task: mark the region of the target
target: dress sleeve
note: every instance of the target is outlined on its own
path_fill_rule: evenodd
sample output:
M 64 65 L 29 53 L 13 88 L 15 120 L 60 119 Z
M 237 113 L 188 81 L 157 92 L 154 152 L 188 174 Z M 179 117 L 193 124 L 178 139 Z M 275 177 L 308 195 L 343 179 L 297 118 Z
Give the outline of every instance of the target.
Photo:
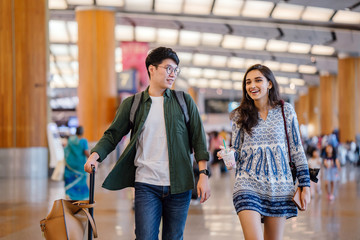
M 288 103 L 285 103 L 285 110 L 286 122 L 289 139 L 290 151 L 291 159 L 295 164 L 297 172 L 296 176 L 299 182 L 299 186 L 302 187 L 306 186 L 310 187 L 310 179 L 308 165 L 306 157 L 302 143 L 299 131 L 299 126 L 296 113 L 292 106 Z

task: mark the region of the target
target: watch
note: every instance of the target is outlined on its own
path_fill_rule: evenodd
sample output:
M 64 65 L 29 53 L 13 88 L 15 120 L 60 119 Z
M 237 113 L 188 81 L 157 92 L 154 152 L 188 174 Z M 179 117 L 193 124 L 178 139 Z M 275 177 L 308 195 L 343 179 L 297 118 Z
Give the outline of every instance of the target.
M 210 174 L 208 170 L 206 169 L 202 169 L 204 170 L 200 170 L 199 173 L 199 174 L 203 173 L 204 174 L 207 176 L 211 175 Z

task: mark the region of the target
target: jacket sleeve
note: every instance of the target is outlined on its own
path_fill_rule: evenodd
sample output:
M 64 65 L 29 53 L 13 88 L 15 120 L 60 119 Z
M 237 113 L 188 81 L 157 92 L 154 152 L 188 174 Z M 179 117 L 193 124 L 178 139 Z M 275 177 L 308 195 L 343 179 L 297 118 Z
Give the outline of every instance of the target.
M 299 131 L 299 127 L 296 113 L 292 106 L 286 102 L 284 107 L 287 125 L 288 137 L 289 135 L 290 153 L 291 157 L 296 166 L 297 173 L 296 175 L 299 182 L 299 186 L 302 187 L 306 186 L 310 187 L 310 179 L 308 165 L 307 161 L 301 140 Z
M 94 148 L 92 148 L 91 152 L 97 152 L 101 158 L 97 161 L 101 162 L 105 159 L 107 155 L 113 151 L 117 145 L 125 135 L 129 133 L 130 129 L 130 122 L 129 118 L 132 101 L 134 97 L 129 97 L 124 100 L 121 104 L 118 109 L 115 117 L 113 121 L 107 130 L 106 130 L 101 138 Z
M 208 161 L 209 159 L 209 154 L 207 150 L 207 145 L 206 140 L 205 133 L 200 115 L 197 107 L 193 99 L 192 98 L 189 94 L 185 93 L 185 99 L 187 104 L 189 116 L 190 118 L 190 131 L 193 149 L 194 149 L 194 155 L 197 162 L 201 160 L 205 160 Z

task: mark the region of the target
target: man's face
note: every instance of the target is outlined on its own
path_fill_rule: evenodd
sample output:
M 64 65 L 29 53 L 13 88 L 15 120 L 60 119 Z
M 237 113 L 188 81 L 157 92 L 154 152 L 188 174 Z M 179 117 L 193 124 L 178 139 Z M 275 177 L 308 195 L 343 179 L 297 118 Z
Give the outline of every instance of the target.
M 157 66 L 150 65 L 149 67 L 150 77 L 150 85 L 155 88 L 160 89 L 164 89 L 171 88 L 177 76 L 174 71 L 178 67 L 175 61 L 169 58 L 162 61 L 162 63 Z

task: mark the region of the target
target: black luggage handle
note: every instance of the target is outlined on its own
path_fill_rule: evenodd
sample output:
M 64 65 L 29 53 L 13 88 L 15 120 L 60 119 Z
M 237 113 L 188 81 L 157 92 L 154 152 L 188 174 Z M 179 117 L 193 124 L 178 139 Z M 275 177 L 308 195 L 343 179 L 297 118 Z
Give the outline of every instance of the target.
M 90 181 L 89 198 L 89 204 L 93 204 L 94 202 L 94 196 L 95 178 L 95 166 L 93 165 L 91 165 L 92 170 L 90 176 Z M 93 229 L 90 226 L 90 221 L 88 224 L 88 240 L 92 240 L 92 238 L 93 232 L 92 234 Z M 93 208 L 89 208 L 89 212 L 92 218 L 93 218 Z

